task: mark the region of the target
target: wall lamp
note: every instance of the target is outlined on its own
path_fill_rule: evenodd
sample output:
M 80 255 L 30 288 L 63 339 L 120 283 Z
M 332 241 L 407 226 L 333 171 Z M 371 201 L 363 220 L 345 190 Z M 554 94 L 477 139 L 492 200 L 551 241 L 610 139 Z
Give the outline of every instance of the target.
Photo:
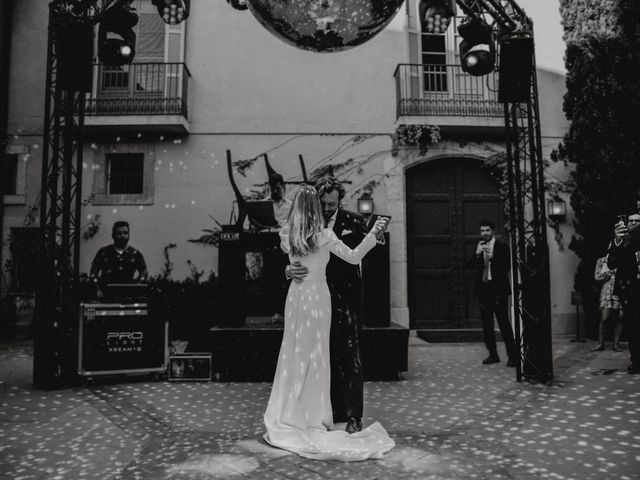
M 369 197 L 360 197 L 358 200 L 358 213 L 365 215 L 369 215 L 373 213 L 374 205 L 373 199 Z
M 558 198 L 547 201 L 547 214 L 549 218 L 555 221 L 561 221 L 565 219 L 566 215 L 566 202 L 559 198 Z

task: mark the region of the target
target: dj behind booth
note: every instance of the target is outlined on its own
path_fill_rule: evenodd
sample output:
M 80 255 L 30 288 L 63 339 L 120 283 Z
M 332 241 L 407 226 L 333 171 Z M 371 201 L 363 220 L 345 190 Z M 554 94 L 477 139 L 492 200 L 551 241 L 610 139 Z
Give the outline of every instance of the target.
M 128 245 L 130 237 L 130 227 L 127 221 L 116 221 L 112 228 L 112 234 L 113 244 L 100 248 L 96 254 L 91 266 L 90 277 L 96 285 L 97 299 L 102 299 L 105 294 L 114 293 L 107 290 L 108 285 L 144 283 L 147 279 L 148 275 L 146 263 L 140 251 Z M 120 289 L 118 293 L 124 293 Z
M 96 254 L 91 266 L 90 277 L 95 287 L 94 300 L 80 303 L 78 366 L 80 376 L 90 377 L 100 375 L 146 373 L 162 373 L 166 370 L 168 325 L 157 320 L 149 312 L 147 282 L 148 275 L 147 267 L 142 253 L 129 245 L 130 227 L 127 222 L 119 221 L 114 223 L 112 230 L 113 244 L 100 248 Z

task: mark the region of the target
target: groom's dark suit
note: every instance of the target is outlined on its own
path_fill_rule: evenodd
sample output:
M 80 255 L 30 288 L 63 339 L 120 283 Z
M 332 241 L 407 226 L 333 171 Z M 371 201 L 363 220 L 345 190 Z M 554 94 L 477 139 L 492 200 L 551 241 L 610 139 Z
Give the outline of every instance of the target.
M 362 282 L 359 266 L 350 264 L 332 254 L 326 269 L 326 276 L 332 299 L 332 316 L 330 338 L 331 376 L 331 398 L 335 423 L 345 421 L 350 417 L 362 418 L 363 414 L 363 372 L 360 349 L 361 323 L 363 304 Z M 352 249 L 358 246 L 368 232 L 364 219 L 360 214 L 338 208 L 333 230 L 340 240 Z

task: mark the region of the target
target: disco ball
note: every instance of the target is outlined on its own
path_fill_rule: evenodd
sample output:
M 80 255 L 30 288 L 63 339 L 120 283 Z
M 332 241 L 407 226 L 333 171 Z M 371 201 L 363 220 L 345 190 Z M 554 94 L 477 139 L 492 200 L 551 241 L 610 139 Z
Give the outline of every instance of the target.
M 270 32 L 280 39 L 301 49 L 319 52 L 329 52 L 349 49 L 368 41 L 386 27 L 399 9 L 404 0 L 246 0 L 249 9 L 258 21 Z

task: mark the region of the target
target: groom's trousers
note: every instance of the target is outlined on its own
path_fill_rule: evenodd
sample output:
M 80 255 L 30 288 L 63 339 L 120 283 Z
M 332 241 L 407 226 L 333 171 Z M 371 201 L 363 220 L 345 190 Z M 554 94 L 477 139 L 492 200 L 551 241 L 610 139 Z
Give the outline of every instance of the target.
M 350 417 L 362 418 L 363 414 L 363 372 L 360 349 L 361 327 L 360 320 L 354 310 L 344 305 L 344 303 L 334 297 L 333 302 L 330 338 L 331 386 L 331 399 L 333 410 L 334 422 L 344 422 Z

